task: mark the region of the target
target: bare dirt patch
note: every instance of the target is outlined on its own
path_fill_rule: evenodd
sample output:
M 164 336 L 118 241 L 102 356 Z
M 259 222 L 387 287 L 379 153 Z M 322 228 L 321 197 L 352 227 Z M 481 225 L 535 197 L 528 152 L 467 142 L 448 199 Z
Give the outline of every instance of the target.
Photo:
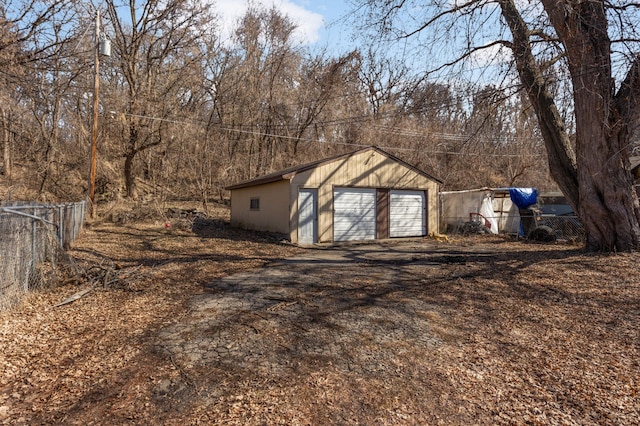
M 61 423 L 70 424 L 347 424 L 636 424 L 640 399 L 640 280 L 636 274 L 639 254 L 592 255 L 567 246 L 528 244 L 489 237 L 441 243 L 427 240 L 304 250 L 280 243 L 274 237 L 231 230 L 223 226 L 181 231 L 151 223 L 122 226 L 100 225 L 85 232 L 71 255 L 81 264 L 117 263 L 119 270 L 135 270 L 139 278 L 125 286 L 98 288 L 78 301 L 53 309 L 49 308 L 82 288 L 75 283 L 32 294 L 21 306 L 0 314 L 0 344 L 3 350 L 0 384 L 0 422 L 7 424 Z

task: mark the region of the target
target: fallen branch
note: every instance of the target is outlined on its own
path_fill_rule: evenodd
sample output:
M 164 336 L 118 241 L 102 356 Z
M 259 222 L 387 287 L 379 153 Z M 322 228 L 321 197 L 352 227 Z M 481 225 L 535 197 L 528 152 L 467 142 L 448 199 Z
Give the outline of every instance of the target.
M 115 264 L 112 266 L 104 266 L 100 265 L 94 265 L 85 271 L 85 280 L 93 286 L 100 286 L 104 288 L 111 287 L 119 287 L 125 289 L 131 290 L 133 283 L 141 279 L 143 275 L 140 271 L 142 265 L 129 268 L 123 268 L 119 265 Z
M 64 305 L 69 304 L 83 297 L 94 289 L 94 287 L 90 287 L 74 294 L 68 298 L 61 302 L 53 306 L 52 307 L 52 308 L 56 308 Z

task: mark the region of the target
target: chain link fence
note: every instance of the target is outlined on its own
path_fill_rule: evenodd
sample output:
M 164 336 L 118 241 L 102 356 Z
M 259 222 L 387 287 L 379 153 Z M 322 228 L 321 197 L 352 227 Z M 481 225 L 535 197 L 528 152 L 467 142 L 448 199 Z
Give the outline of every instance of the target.
M 576 216 L 572 215 L 540 215 L 530 218 L 535 223 L 526 227 L 530 230 L 526 236 L 521 224 L 521 216 L 517 216 L 500 217 L 499 219 L 505 221 L 509 226 L 499 227 L 499 233 L 504 234 L 509 234 L 538 241 L 549 242 L 562 242 L 579 244 L 585 241 L 585 235 L 584 228 Z M 455 225 L 447 225 L 445 232 L 449 234 L 467 235 L 478 234 L 491 233 L 490 226 L 483 216 L 476 215 L 471 217 L 459 218 L 448 218 L 450 223 L 458 223 Z
M 44 205 L 32 203 L 20 203 L 0 206 L 0 309 L 16 302 L 30 289 L 38 285 L 40 280 L 39 269 L 46 266 L 55 267 L 62 254 L 79 235 L 84 221 L 86 202 L 81 202 L 51 205 Z
M 552 238 L 554 240 L 562 242 L 580 243 L 585 241 L 585 234 L 584 227 L 575 215 L 549 216 L 542 215 L 536 218 L 536 229 L 546 228 L 545 231 L 548 231 Z

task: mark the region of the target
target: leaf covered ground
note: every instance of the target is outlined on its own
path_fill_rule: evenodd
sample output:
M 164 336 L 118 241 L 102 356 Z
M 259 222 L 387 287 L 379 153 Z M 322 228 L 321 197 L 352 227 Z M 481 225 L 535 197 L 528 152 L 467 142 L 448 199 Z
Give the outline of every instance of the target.
M 495 237 L 462 238 L 447 242 L 428 240 L 306 250 L 284 244 L 275 236 L 229 229 L 224 222 L 212 221 L 193 227 L 150 222 L 123 225 L 95 224 L 85 230 L 70 253 L 77 271 L 55 287 L 31 292 L 20 305 L 0 312 L 0 424 L 613 424 L 636 424 L 640 414 L 640 280 L 636 271 L 640 254 L 586 254 L 571 246 L 532 244 Z M 74 302 L 53 307 L 91 284 L 95 288 Z

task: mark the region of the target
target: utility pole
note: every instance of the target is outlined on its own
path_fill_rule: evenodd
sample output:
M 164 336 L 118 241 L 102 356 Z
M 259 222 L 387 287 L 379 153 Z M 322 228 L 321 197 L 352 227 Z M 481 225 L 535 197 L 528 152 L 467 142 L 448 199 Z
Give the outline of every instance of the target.
M 91 155 L 90 162 L 89 185 L 89 206 L 91 218 L 95 218 L 97 207 L 95 201 L 95 187 L 96 167 L 97 145 L 98 119 L 99 99 L 99 58 L 100 54 L 99 50 L 100 36 L 100 13 L 98 9 L 96 12 L 95 28 L 94 51 L 94 80 L 93 103 L 93 117 L 91 138 Z

